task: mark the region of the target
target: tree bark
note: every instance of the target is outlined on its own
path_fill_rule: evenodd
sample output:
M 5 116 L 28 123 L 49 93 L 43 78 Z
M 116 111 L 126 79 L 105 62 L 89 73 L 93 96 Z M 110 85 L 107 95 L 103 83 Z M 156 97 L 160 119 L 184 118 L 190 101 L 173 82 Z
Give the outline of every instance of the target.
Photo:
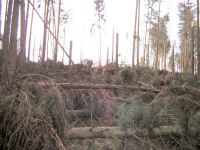
M 57 38 L 55 46 L 55 50 L 54 59 L 55 63 L 57 61 L 57 57 L 58 53 L 57 55 L 58 51 L 58 42 L 59 36 L 60 24 L 60 20 L 61 6 L 61 0 L 59 0 L 59 4 L 58 15 L 57 30 Z
M 8 73 L 7 67 L 8 63 L 8 55 L 10 40 L 9 41 L 10 33 L 11 19 L 12 15 L 10 14 L 12 14 L 13 0 L 9 0 L 8 9 L 6 13 L 5 20 L 4 32 L 3 43 L 3 59 L 2 74 L 3 79 L 6 84 L 10 83 L 9 82 Z
M 116 36 L 116 70 L 118 67 L 118 54 L 119 40 L 119 33 L 117 33 Z
M 191 63 L 192 67 L 191 65 L 192 69 L 192 71 L 191 69 L 193 76 L 194 74 L 194 19 L 192 22 L 192 27 L 191 38 L 192 36 L 191 43 L 192 41 L 191 46 L 191 53 L 192 57 L 191 61 L 193 61 Z
M 9 85 L 11 85 L 14 79 L 16 69 L 17 65 L 17 36 L 18 30 L 19 14 L 19 7 L 20 1 L 18 0 L 14 0 L 14 4 L 12 18 L 11 33 L 10 38 L 10 42 L 9 46 L 7 62 L 8 62 L 7 65 L 8 75 L 9 81 Z
M 135 58 L 134 60 L 135 56 L 135 45 L 136 35 L 137 21 L 137 16 L 138 10 L 137 12 L 138 8 L 138 1 L 140 0 L 136 0 L 136 4 L 135 15 L 135 22 L 134 31 L 133 40 L 133 44 L 132 57 L 132 67 L 134 70 L 134 64 Z
M 179 135 L 183 134 L 183 131 L 181 127 L 179 126 L 160 126 L 162 127 L 153 128 L 152 131 L 148 131 L 147 129 L 138 129 L 140 128 L 122 130 L 120 127 L 82 127 L 69 129 L 66 133 L 68 138 L 71 139 L 84 139 L 103 138 L 111 138 L 136 137 L 151 137 L 165 135 L 169 135 L 174 134 Z M 195 128 L 191 129 L 193 133 L 198 133 L 200 132 L 199 129 L 193 129 Z
M 114 27 L 113 29 L 112 42 L 112 65 L 114 62 L 113 58 L 114 56 Z
M 172 60 L 172 74 L 176 73 L 175 72 L 175 67 L 174 69 L 175 64 L 174 59 L 174 51 L 175 41 L 172 47 L 172 56 L 171 54 Z
M 45 0 L 45 4 L 44 17 L 45 22 L 44 23 L 44 29 L 43 38 L 43 42 L 42 57 L 41 62 L 43 63 L 45 59 L 46 47 L 46 43 L 47 39 L 46 41 L 47 33 L 48 20 L 49 8 L 49 0 Z
M 32 30 L 33 20 L 34 12 L 35 0 L 33 0 L 32 11 L 31 22 L 30 29 L 29 38 L 28 51 L 28 63 L 30 60 L 30 52 L 31 42 Z M 30 1 L 29 2 L 30 4 Z M 33 60 L 34 62 L 34 59 Z
M 199 44 L 200 40 L 199 42 L 199 35 L 200 37 L 199 32 L 199 0 L 197 0 L 197 54 L 198 64 L 198 68 L 197 71 L 199 76 L 200 74 L 200 57 Z
M 137 35 L 137 68 L 139 68 L 139 55 L 140 51 L 139 53 L 140 49 L 140 0 L 137 1 L 139 1 L 138 4 L 138 22 Z
M 127 85 L 117 85 L 105 84 L 101 84 L 85 83 L 58 83 L 56 84 L 64 88 L 71 89 L 105 89 L 120 90 L 129 90 L 136 91 L 134 90 L 146 91 L 150 92 L 159 93 L 160 91 L 156 89 L 152 88 L 148 88 L 135 86 Z
M 158 20 L 157 33 L 157 42 L 156 55 L 155 65 L 156 69 L 160 69 L 158 67 L 158 59 L 159 55 L 158 52 L 159 54 L 160 40 L 160 14 L 161 0 L 159 0 L 159 7 L 158 16 Z

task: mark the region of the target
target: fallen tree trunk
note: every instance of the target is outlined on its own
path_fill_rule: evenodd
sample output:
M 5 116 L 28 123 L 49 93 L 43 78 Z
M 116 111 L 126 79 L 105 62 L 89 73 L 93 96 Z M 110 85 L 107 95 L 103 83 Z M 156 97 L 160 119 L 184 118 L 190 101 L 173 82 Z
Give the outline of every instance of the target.
M 79 110 L 67 110 L 66 113 L 67 116 L 73 116 L 84 117 L 91 116 L 91 114 L 94 114 L 88 109 L 83 109 Z
M 160 91 L 156 89 L 152 88 L 148 88 L 135 86 L 127 85 L 121 85 L 105 84 L 101 84 L 85 83 L 57 83 L 57 85 L 59 85 L 64 88 L 71 89 L 106 89 L 121 90 L 126 90 L 124 89 L 129 90 L 135 91 L 137 90 L 146 92 L 150 92 L 159 93 Z
M 147 136 L 154 136 L 165 135 L 176 134 L 180 135 L 184 132 L 183 131 L 180 126 L 161 126 L 163 127 L 155 128 L 151 131 L 151 132 L 146 129 L 137 129 L 139 128 L 133 129 L 129 129 L 123 130 L 119 127 L 87 127 L 73 128 L 67 131 L 68 138 L 71 139 L 83 139 L 102 138 L 111 138 L 122 137 Z M 198 129 L 192 129 L 193 132 L 196 133 L 198 132 L 199 134 L 200 130 Z

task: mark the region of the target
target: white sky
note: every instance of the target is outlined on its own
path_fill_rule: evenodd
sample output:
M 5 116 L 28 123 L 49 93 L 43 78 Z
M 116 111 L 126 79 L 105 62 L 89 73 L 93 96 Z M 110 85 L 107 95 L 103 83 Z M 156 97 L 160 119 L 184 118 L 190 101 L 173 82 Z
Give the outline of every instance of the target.
M 76 64 L 80 61 L 80 57 L 83 59 L 91 59 L 95 61 L 93 62 L 98 62 L 99 42 L 98 34 L 91 36 L 90 32 L 91 26 L 95 21 L 94 15 L 95 11 L 95 6 L 93 0 L 62 0 L 63 4 L 61 7 L 66 10 L 71 10 L 72 16 L 71 15 L 72 20 L 70 22 L 67 26 L 66 31 L 67 31 L 65 45 L 66 51 L 69 51 L 69 41 L 73 40 L 73 60 Z M 114 26 L 115 31 L 119 33 L 119 52 L 121 55 L 119 59 L 126 62 L 126 64 L 131 64 L 132 46 L 134 25 L 135 7 L 135 0 L 105 0 L 105 15 L 106 21 L 102 35 L 102 61 L 106 61 L 107 47 L 109 47 L 110 51 L 110 58 L 111 60 L 112 38 L 112 31 Z M 173 43 L 174 40 L 178 41 L 178 7 L 177 9 L 178 2 L 183 0 L 163 0 L 161 10 L 161 16 L 169 12 L 170 17 L 170 21 L 168 25 L 168 29 L 171 42 Z M 36 49 L 38 49 L 42 42 L 43 29 L 43 25 L 35 13 L 34 17 L 35 17 L 32 39 L 32 45 L 34 42 L 34 37 L 36 37 Z M 140 34 L 141 38 L 140 47 L 140 56 L 144 55 L 143 54 L 143 48 L 145 28 L 145 18 L 144 16 L 147 10 L 144 5 L 144 0 L 141 0 L 141 9 Z M 62 51 L 63 50 L 59 49 L 59 61 L 62 57 Z M 39 11 L 43 17 L 43 10 L 42 8 L 43 2 Z M 69 62 L 68 61 L 67 57 L 65 57 L 65 63 Z M 59 41 L 63 44 L 63 38 Z M 2 7 L 5 8 L 5 1 Z M 32 10 L 30 8 L 30 15 Z M 63 34 L 62 30 L 60 33 Z M 128 40 L 127 37 L 127 32 L 128 34 Z M 37 0 L 35 1 L 41 1 Z

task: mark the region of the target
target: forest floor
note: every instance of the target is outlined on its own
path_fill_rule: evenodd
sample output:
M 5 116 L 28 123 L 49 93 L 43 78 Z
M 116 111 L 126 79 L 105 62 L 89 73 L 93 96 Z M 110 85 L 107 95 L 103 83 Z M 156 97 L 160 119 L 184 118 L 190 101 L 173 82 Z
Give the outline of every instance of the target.
M 47 149 L 88 150 L 92 149 L 97 150 L 163 149 L 200 149 L 200 77 L 184 73 L 175 73 L 173 76 L 170 72 L 160 71 L 156 71 L 149 68 L 142 67 L 138 68 L 133 71 L 130 67 L 122 66 L 117 69 L 111 64 L 105 67 L 91 67 L 89 60 L 71 67 L 65 66 L 61 63 L 53 64 L 50 60 L 43 64 L 31 63 L 25 65 L 23 73 L 17 75 L 16 79 L 12 87 L 6 88 L 1 79 L 0 84 L 0 149 Z

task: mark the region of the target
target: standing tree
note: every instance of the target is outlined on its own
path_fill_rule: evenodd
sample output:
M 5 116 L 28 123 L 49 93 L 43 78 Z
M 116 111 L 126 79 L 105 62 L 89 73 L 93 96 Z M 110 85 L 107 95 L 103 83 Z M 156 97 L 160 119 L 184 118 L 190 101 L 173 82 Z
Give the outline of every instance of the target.
M 137 31 L 138 29 L 137 34 L 137 68 L 139 68 L 139 50 L 140 46 L 139 41 L 140 43 L 140 37 L 139 33 L 140 29 L 140 0 L 138 2 L 138 27 Z
M 133 44 L 132 57 L 132 68 L 134 68 L 135 54 L 135 48 L 136 34 L 137 22 L 137 18 L 138 14 L 137 16 L 138 10 L 138 4 L 139 0 L 136 0 L 136 4 L 135 13 L 135 20 L 134 31 L 133 40 Z
M 97 17 L 97 21 L 93 24 L 92 23 L 92 27 L 90 33 L 94 33 L 97 29 L 99 32 L 99 43 L 100 41 L 99 46 L 100 46 L 99 49 L 99 66 L 101 66 L 101 51 L 102 47 L 101 49 L 102 45 L 101 42 L 102 38 L 101 40 L 102 36 L 101 38 L 102 27 L 105 23 L 106 19 L 105 20 L 105 15 L 104 11 L 105 9 L 105 5 L 104 0 L 96 0 L 94 1 L 95 5 L 95 9 L 96 11 L 95 16 Z
M 199 42 L 199 35 L 200 37 L 199 33 L 200 35 L 199 30 L 199 0 L 197 0 L 197 52 L 198 64 L 198 68 L 197 72 L 198 70 L 198 75 L 200 75 L 200 57 L 199 44 L 200 40 Z

